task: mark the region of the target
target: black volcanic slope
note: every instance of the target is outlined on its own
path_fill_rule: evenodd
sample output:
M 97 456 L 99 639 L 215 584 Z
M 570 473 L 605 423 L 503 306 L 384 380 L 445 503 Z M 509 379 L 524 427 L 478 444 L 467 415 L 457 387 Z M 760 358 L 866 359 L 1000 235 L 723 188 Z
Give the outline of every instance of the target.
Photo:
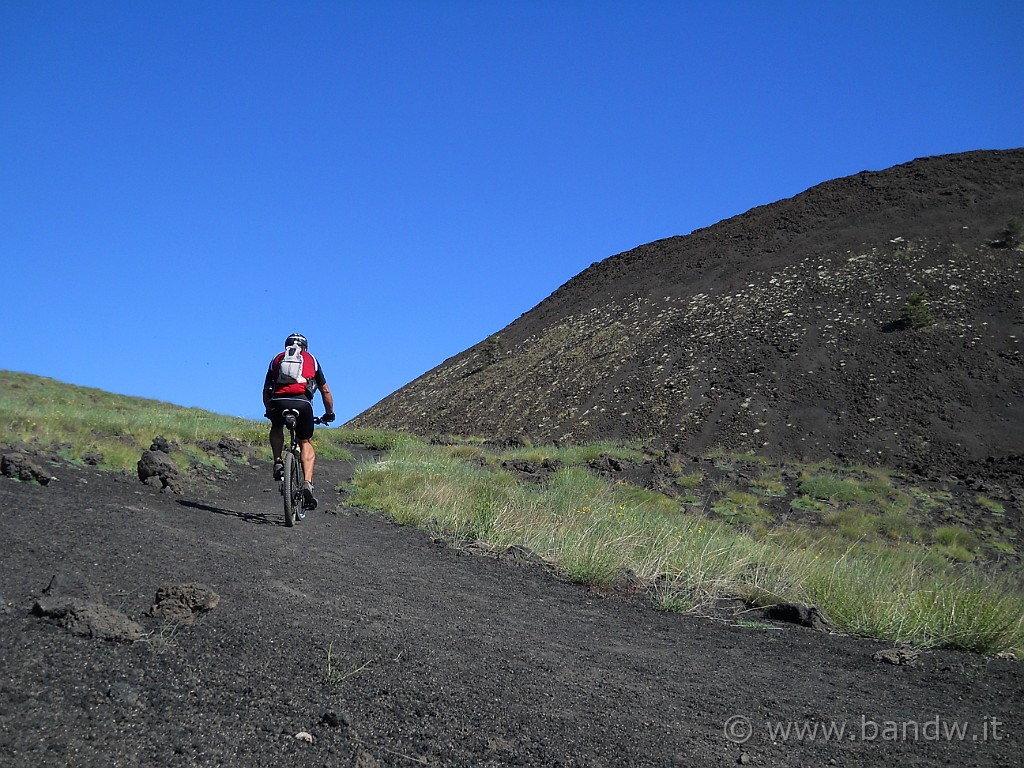
M 650 243 L 593 265 L 506 328 L 420 377 L 354 419 L 355 425 L 402 429 L 425 435 L 440 433 L 577 441 L 606 438 L 641 438 L 700 452 L 714 447 L 780 457 L 841 460 L 954 473 L 965 470 L 1015 474 L 1024 453 L 1024 314 L 1022 306 L 1024 251 L 1002 239 L 1009 220 L 1024 218 L 1024 148 L 924 158 L 880 172 L 865 172 L 819 185 L 795 197 L 751 211 L 688 235 Z M 922 328 L 906 319 L 915 298 Z

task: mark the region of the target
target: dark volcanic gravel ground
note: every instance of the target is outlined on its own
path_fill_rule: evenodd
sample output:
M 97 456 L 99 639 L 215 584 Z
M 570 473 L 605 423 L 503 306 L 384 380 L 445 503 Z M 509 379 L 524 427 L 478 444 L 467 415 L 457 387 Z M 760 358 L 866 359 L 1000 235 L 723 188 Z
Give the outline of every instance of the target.
M 215 487 L 164 495 L 129 478 L 61 465 L 49 487 L 0 479 L 3 579 L 0 585 L 0 764 L 7 766 L 333 766 L 624 766 L 1019 765 L 1024 751 L 1024 674 L 1020 663 L 945 652 L 923 653 L 914 668 L 872 661 L 881 644 L 786 626 L 748 626 L 660 613 L 642 604 L 595 598 L 582 588 L 560 582 L 542 570 L 461 552 L 376 516 L 353 513 L 326 489 L 348 476 L 349 464 L 320 462 L 322 508 L 294 529 L 284 528 L 267 467 L 238 469 Z M 79 636 L 30 610 L 55 575 L 55 590 L 99 600 L 142 624 L 144 638 L 132 644 Z M 219 604 L 189 627 L 146 615 L 160 585 L 203 583 L 220 595 Z M 842 737 L 770 736 L 774 724 L 808 728 L 834 723 L 847 729 Z M 751 727 L 749 741 L 734 744 L 724 730 L 731 717 L 736 741 Z M 943 731 L 966 726 L 962 740 Z

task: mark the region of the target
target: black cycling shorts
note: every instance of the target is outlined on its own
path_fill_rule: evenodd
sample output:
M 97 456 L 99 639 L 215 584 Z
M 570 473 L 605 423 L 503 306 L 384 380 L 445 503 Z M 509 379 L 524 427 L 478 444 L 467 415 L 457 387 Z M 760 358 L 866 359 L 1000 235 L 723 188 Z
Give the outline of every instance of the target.
M 293 409 L 298 412 L 296 435 L 296 440 L 307 440 L 312 438 L 314 430 L 314 415 L 311 401 L 303 397 L 296 397 L 292 398 L 272 398 L 268 411 L 273 426 L 284 426 L 283 412 L 288 409 Z

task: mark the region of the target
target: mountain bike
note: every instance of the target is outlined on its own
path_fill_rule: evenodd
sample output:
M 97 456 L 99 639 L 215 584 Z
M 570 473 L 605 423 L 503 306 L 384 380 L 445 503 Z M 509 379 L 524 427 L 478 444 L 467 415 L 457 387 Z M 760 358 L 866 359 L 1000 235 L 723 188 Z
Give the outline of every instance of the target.
M 296 425 L 299 414 L 296 410 L 288 408 L 282 411 L 282 417 L 289 434 L 289 444 L 286 450 L 282 453 L 283 475 L 280 484 L 280 491 L 283 498 L 285 525 L 290 528 L 298 521 L 305 519 L 306 513 L 303 497 L 304 474 L 302 469 L 301 452 L 295 436 Z M 314 424 L 324 424 L 320 417 L 314 417 Z

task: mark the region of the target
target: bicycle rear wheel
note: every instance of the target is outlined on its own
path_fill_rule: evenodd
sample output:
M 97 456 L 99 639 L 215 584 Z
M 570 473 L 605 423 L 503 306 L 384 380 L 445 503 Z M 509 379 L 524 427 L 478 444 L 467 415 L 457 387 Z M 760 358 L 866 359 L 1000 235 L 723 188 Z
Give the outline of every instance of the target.
M 285 524 L 288 528 L 294 526 L 297 512 L 301 497 L 301 483 L 298 479 L 298 463 L 294 454 L 290 451 L 286 451 L 283 456 L 283 483 L 282 490 Z

